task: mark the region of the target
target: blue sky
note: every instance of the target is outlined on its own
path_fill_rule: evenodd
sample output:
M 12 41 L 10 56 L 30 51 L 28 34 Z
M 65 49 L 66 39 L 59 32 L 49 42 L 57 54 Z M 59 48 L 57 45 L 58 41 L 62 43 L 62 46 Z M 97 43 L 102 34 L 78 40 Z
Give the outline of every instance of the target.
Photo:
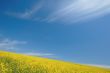
M 110 1 L 108 0 L 67 0 L 18 0 L 0 0 L 0 50 L 15 52 L 30 55 L 40 56 L 50 58 L 67 61 L 85 64 L 90 64 L 99 66 L 100 65 L 109 66 L 110 64 L 110 57 L 109 59 L 110 53 L 110 19 Z

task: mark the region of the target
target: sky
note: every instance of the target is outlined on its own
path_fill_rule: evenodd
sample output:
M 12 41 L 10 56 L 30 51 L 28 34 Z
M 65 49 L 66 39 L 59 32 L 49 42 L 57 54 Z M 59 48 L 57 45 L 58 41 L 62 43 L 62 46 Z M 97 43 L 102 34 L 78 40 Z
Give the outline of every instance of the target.
M 84 64 L 108 67 L 110 68 L 110 17 L 110 0 L 0 0 L 0 50 L 19 53 L 22 54 L 30 55 L 35 56 L 39 56 L 49 58 L 66 61 Z

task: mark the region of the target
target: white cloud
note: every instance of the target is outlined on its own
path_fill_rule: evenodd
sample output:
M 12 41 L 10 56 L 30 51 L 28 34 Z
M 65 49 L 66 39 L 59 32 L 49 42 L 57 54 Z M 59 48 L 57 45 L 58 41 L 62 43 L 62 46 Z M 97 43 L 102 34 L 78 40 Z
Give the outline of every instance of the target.
M 61 8 L 57 11 L 52 14 L 48 17 L 47 18 L 46 20 L 50 22 L 57 21 L 58 20 L 72 22 L 81 20 L 80 21 L 82 20 L 94 18 L 106 15 L 106 14 L 110 13 L 110 0 L 71 0 L 71 3 L 66 5 L 62 8 Z
M 32 19 L 35 14 L 41 9 L 43 5 L 43 1 L 40 2 L 32 6 L 31 8 L 27 9 L 25 10 L 27 11 L 21 12 L 9 12 L 9 11 L 4 14 L 6 14 L 10 16 L 13 16 L 17 18 L 26 19 Z
M 56 54 L 50 53 L 46 52 L 48 53 L 44 52 L 22 52 L 19 54 L 22 54 L 30 56 L 34 56 L 46 58 L 54 59 L 58 59 L 58 56 Z
M 26 55 L 37 56 L 53 56 L 55 54 L 47 53 L 39 53 L 30 52 L 26 53 L 22 53 Z
M 91 64 L 84 64 L 86 65 L 98 67 L 105 68 L 109 68 L 110 70 L 110 66 L 108 65 L 103 65 Z
M 12 16 L 23 19 L 31 19 L 35 21 L 37 20 L 37 21 L 39 20 L 48 22 L 61 21 L 70 23 L 74 22 L 87 20 L 100 17 L 104 16 L 110 13 L 110 0 L 64 0 L 64 1 L 62 0 L 62 3 L 60 0 L 59 2 L 61 6 L 61 8 L 58 4 L 55 9 L 50 3 L 51 9 L 52 10 L 49 10 L 49 9 L 48 5 L 47 7 L 43 8 L 44 7 L 42 6 L 46 6 L 46 2 L 45 5 L 44 5 L 44 1 L 42 0 L 41 1 L 37 3 L 38 4 L 32 6 L 32 7 L 25 11 L 24 9 L 24 12 L 6 12 L 6 14 Z M 46 9 L 50 11 L 54 11 L 49 13 L 47 11 L 46 15 L 48 16 L 43 17 L 39 17 L 35 15 L 37 14 L 39 10 L 44 9 L 45 12 L 45 8 L 48 8 Z M 67 5 L 66 3 L 67 1 Z
M 5 50 L 16 49 L 18 45 L 22 45 L 28 43 L 24 41 L 11 40 L 9 39 L 1 39 L 0 42 L 0 48 L 1 50 Z

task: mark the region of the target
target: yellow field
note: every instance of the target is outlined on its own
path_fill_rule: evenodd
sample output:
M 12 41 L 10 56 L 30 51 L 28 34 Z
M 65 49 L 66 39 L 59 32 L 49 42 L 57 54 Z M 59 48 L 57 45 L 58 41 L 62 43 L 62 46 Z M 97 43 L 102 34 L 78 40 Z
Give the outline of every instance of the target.
M 89 66 L 79 65 L 81 64 L 76 64 L 65 62 L 54 60 L 48 59 L 37 57 L 28 56 L 12 53 L 0 51 L 0 73 L 110 73 L 110 70 L 96 67 Z

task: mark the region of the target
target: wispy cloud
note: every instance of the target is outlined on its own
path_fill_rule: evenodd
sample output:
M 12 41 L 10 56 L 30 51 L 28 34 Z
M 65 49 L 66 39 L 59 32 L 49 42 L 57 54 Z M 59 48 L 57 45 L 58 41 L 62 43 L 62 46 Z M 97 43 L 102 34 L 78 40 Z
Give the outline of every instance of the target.
M 0 48 L 1 50 L 5 50 L 16 49 L 18 45 L 22 45 L 28 43 L 24 41 L 11 40 L 6 38 L 5 39 L 1 39 L 0 42 Z
M 106 14 L 110 13 L 110 0 L 71 0 L 71 3 L 64 6 L 57 11 L 52 14 L 48 17 L 47 18 L 46 20 L 49 22 L 58 21 L 56 20 L 65 21 L 69 21 L 67 22 L 71 21 L 69 22 L 80 21 L 82 20 L 94 18 L 106 15 Z
M 35 56 L 53 56 L 55 54 L 47 53 L 39 53 L 30 52 L 26 53 L 23 53 L 23 54 Z
M 91 64 L 85 64 L 91 66 L 92 66 L 105 68 L 109 68 L 110 70 L 110 65 L 103 65 Z
M 33 17 L 33 15 L 34 17 L 36 13 L 41 9 L 43 5 L 43 1 L 39 1 L 41 2 L 37 3 L 30 8 L 28 9 L 23 9 L 26 11 L 22 12 L 12 12 L 8 11 L 4 13 L 8 15 L 11 16 L 22 19 L 32 19 Z
M 70 0 L 62 2 L 60 1 L 59 1 L 61 5 L 61 7 L 56 6 L 55 10 L 53 6 L 51 6 L 51 8 L 52 12 L 48 13 L 49 12 L 44 13 L 47 15 L 44 17 L 39 17 L 39 16 L 37 17 L 36 15 L 39 11 L 40 10 L 44 9 L 43 11 L 45 11 L 45 9 L 42 7 L 47 5 L 46 4 L 43 0 L 41 0 L 41 1 L 29 8 L 28 10 L 24 9 L 24 12 L 6 12 L 7 15 L 12 16 L 23 19 L 28 19 L 37 20 L 37 21 L 39 20 L 48 22 L 61 21 L 70 23 L 80 21 L 87 20 L 100 17 L 105 16 L 105 15 L 110 13 L 110 0 Z M 45 7 L 48 11 L 48 7 L 49 6 Z M 67 2 L 69 4 L 64 3 L 64 2 Z M 63 2 L 64 4 L 63 6 Z
M 50 53 L 46 53 L 34 52 L 27 52 L 25 53 L 21 53 L 25 55 L 36 56 L 49 58 L 56 58 L 55 54 Z

